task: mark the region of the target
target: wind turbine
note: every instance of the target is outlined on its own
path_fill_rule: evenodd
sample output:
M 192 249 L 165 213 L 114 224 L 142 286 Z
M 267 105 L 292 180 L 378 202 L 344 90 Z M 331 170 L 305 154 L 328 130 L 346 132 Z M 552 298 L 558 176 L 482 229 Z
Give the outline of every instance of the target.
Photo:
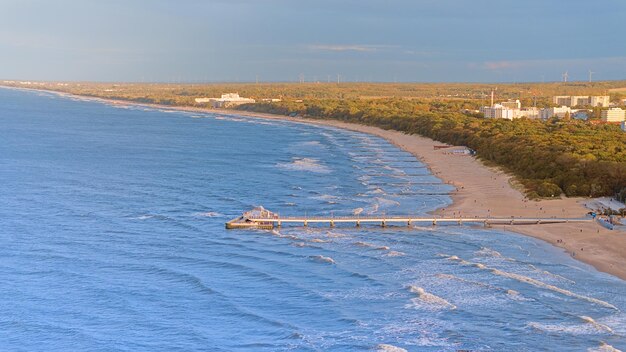
M 590 68 L 589 73 L 589 82 L 592 82 L 592 75 L 596 72 L 593 72 Z
M 563 82 L 566 83 L 567 83 L 568 79 L 568 71 L 566 71 L 562 74 Z

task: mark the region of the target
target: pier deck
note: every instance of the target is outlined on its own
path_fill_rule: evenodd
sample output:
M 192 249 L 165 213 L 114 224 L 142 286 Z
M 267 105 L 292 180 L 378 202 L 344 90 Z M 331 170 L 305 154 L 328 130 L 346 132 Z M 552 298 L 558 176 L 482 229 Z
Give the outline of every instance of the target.
M 585 223 L 595 221 L 591 218 L 517 218 L 513 217 L 505 218 L 497 218 L 489 217 L 485 218 L 441 217 L 420 217 L 404 215 L 394 216 L 356 216 L 334 217 L 320 217 L 300 216 L 282 217 L 277 214 L 264 210 L 245 213 L 241 216 L 226 223 L 226 228 L 260 228 L 269 229 L 289 224 L 294 224 L 304 226 L 311 224 L 324 224 L 328 226 L 333 227 L 338 224 L 352 224 L 357 227 L 367 224 L 376 224 L 384 227 L 391 224 L 409 226 L 423 224 L 433 225 L 444 224 L 459 225 L 473 223 L 481 223 L 487 226 L 492 225 L 525 225 L 544 224 L 567 223 Z

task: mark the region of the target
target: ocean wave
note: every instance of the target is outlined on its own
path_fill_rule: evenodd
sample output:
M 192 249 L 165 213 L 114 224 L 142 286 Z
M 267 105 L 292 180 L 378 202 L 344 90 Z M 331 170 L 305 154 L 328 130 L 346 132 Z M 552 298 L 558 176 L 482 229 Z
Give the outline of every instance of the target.
M 360 208 L 353 209 L 352 213 L 353 215 L 357 215 L 361 214 L 364 210 L 363 208 L 359 207 Z
M 418 297 L 411 300 L 413 304 L 407 307 L 419 307 L 424 305 L 421 303 L 425 303 L 429 308 L 438 310 L 443 309 L 448 309 L 453 310 L 458 308 L 443 298 L 435 295 L 431 293 L 425 291 L 423 288 L 411 285 L 407 287 L 411 293 L 415 293 Z
M 397 251 L 389 251 L 389 252 L 384 255 L 384 256 L 389 257 L 397 257 L 407 255 L 403 252 Z
M 298 143 L 299 146 L 324 146 L 318 141 L 308 141 L 304 142 Z
M 192 215 L 199 217 L 212 217 L 210 218 L 217 217 L 223 217 L 226 215 L 217 212 L 213 212 L 209 211 L 210 212 L 201 212 L 195 213 Z
M 596 329 L 601 331 L 605 331 L 612 334 L 614 333 L 613 329 L 606 325 L 597 322 L 592 318 L 588 316 L 580 316 L 581 319 L 585 322 L 592 325 Z
M 376 188 L 372 190 L 367 192 L 369 194 L 375 194 L 386 195 L 385 191 L 380 188 Z
M 384 208 L 399 206 L 400 204 L 400 202 L 393 200 L 377 197 L 375 199 L 378 205 L 379 204 L 381 206 L 386 207 Z
M 598 323 L 593 319 L 587 316 L 581 316 L 579 317 L 583 322 L 583 324 L 546 324 L 535 322 L 530 322 L 527 326 L 540 331 L 551 333 L 557 333 L 573 335 L 582 335 L 613 334 L 613 330 L 609 327 L 603 324 Z
M 490 257 L 496 258 L 511 262 L 519 262 L 517 259 L 503 256 L 501 253 L 495 250 L 488 247 L 480 247 L 482 248 L 474 253 L 479 256 Z M 538 268 L 532 264 L 527 264 L 530 269 L 542 275 L 549 276 L 553 278 L 571 283 L 575 283 L 575 281 L 569 279 L 557 274 L 552 273 L 548 271 L 544 270 Z
M 271 230 L 270 232 L 273 236 L 281 238 L 285 238 L 297 241 L 301 240 L 302 239 L 294 235 L 286 234 L 282 234 L 278 231 L 274 229 L 275 230 Z
M 490 257 L 496 257 L 501 258 L 503 257 L 501 253 L 497 251 L 487 247 L 481 247 L 481 249 L 475 252 L 476 255 Z
M 490 284 L 472 280 L 465 279 L 454 275 L 448 274 L 438 274 L 434 275 L 439 278 L 457 281 L 469 285 L 477 286 L 478 287 L 503 293 L 509 298 L 513 300 L 520 301 L 532 301 L 532 299 L 525 298 L 518 292 L 514 290 L 510 289 L 501 288 Z
M 327 231 L 326 234 L 327 237 L 334 238 L 339 238 L 350 237 L 349 235 L 341 233 L 329 231 Z
M 587 352 L 622 352 L 622 351 L 610 345 L 603 341 L 601 341 L 601 344 L 597 347 L 593 347 L 588 349 Z
M 310 259 L 317 262 L 331 264 L 336 264 L 336 263 L 333 258 L 324 256 L 322 255 L 317 255 L 313 256 L 309 256 Z
M 324 165 L 320 164 L 319 159 L 307 158 L 293 158 L 292 162 L 288 163 L 280 163 L 276 165 L 279 167 L 287 170 L 294 171 L 305 171 L 317 173 L 330 173 L 331 169 Z
M 376 351 L 379 352 L 408 352 L 406 349 L 392 345 L 388 344 L 378 344 L 376 347 Z
M 451 260 L 456 261 L 464 265 L 471 265 L 477 267 L 482 270 L 487 270 L 496 275 L 509 278 L 541 288 L 550 290 L 564 295 L 582 300 L 619 311 L 619 309 L 613 305 L 609 303 L 595 298 L 582 295 L 573 292 L 526 276 L 514 273 L 503 271 L 495 268 L 491 268 L 483 264 L 469 262 L 462 259 L 457 256 L 449 256 L 448 259 Z

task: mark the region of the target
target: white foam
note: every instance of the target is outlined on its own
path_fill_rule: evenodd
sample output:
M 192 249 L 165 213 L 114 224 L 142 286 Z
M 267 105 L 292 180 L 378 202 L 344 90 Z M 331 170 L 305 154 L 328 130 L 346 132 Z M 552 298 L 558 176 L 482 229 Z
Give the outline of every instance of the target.
M 592 348 L 590 348 L 586 351 L 591 352 L 622 352 L 622 351 L 610 345 L 603 341 L 602 341 L 600 345 L 598 347 Z
M 357 208 L 353 210 L 352 213 L 353 215 L 357 215 L 361 214 L 364 210 L 363 208 Z
M 379 352 L 408 352 L 406 349 L 392 345 L 388 344 L 379 344 L 376 346 L 376 350 Z
M 390 251 L 384 256 L 391 257 L 395 257 L 404 256 L 405 254 L 405 253 L 398 251 Z
M 598 330 L 607 332 L 612 334 L 614 332 L 613 329 L 606 325 L 597 322 L 592 318 L 588 316 L 580 316 L 581 319 L 585 322 L 590 324 L 595 328 Z
M 224 216 L 223 214 L 216 212 L 199 212 L 193 214 L 194 216 L 203 217 L 220 217 Z
M 331 169 L 321 164 L 318 159 L 308 158 L 295 158 L 289 163 L 281 163 L 277 165 L 277 166 L 287 170 L 294 171 L 307 171 L 317 173 L 330 173 Z
M 322 144 L 318 141 L 306 141 L 308 142 L 302 142 L 298 144 L 301 146 L 321 146 Z
M 489 267 L 479 263 L 471 263 L 459 258 L 458 256 L 449 256 L 448 259 L 457 261 L 462 264 L 475 266 L 483 270 L 488 270 L 496 275 L 513 279 L 525 283 L 538 287 L 550 290 L 568 296 L 582 300 L 619 311 L 619 309 L 613 305 L 609 303 L 592 297 L 584 296 L 556 286 L 548 284 L 526 276 L 497 269 Z
M 588 317 L 581 317 L 585 324 L 545 324 L 537 322 L 530 322 L 527 326 L 531 327 L 531 328 L 549 333 L 556 333 L 574 335 L 587 335 L 608 334 L 612 334 L 612 329 L 602 324 L 598 324 L 592 319 Z
M 324 256 L 322 255 L 317 255 L 315 256 L 311 256 L 309 257 L 311 260 L 323 263 L 333 264 L 337 264 L 336 263 L 333 258 Z
M 481 256 L 496 257 L 502 257 L 502 254 L 497 251 L 487 247 L 480 247 L 482 248 L 478 251 L 476 251 L 476 254 Z
M 417 300 L 412 298 L 413 307 L 421 305 L 418 303 L 426 303 L 430 308 L 441 309 L 449 309 L 453 310 L 458 308 L 443 298 L 435 295 L 431 293 L 425 291 L 423 288 L 411 285 L 408 288 L 410 292 L 417 294 Z
M 393 200 L 377 197 L 375 199 L 379 205 L 386 207 L 397 206 L 401 205 L 400 204 L 400 202 Z

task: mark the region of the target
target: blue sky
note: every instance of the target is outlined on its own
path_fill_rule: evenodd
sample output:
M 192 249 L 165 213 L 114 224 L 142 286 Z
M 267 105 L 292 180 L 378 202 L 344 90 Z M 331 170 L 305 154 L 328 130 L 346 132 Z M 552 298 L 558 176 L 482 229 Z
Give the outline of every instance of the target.
M 260 81 L 296 81 L 302 74 L 306 80 L 336 80 L 338 73 L 343 81 L 523 81 L 560 80 L 563 72 L 568 71 L 570 80 L 588 80 L 588 70 L 593 70 L 595 80 L 626 79 L 626 0 L 335 0 L 50 0 L 0 0 L 0 79 L 130 81 L 254 81 L 258 75 Z

